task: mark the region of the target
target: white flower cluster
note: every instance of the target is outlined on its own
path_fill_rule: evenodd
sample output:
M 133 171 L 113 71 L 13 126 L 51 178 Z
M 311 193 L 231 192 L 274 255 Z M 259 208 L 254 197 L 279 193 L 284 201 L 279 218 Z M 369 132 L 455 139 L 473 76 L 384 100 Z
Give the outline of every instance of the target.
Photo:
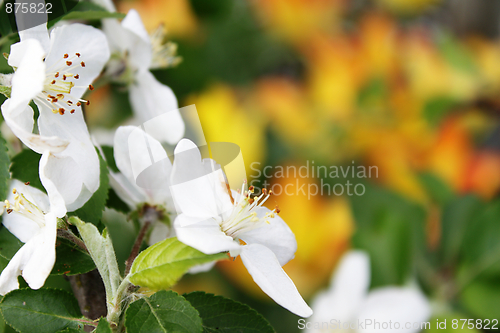
M 100 177 L 99 156 L 89 134 L 81 107 L 91 102 L 82 98 L 87 90 L 93 90 L 93 81 L 101 75 L 128 86 L 131 105 L 138 124 L 154 120 L 159 131 L 147 134 L 138 126 L 121 126 L 114 133 L 114 159 L 120 172 L 110 171 L 110 183 L 117 194 L 132 210 L 147 205 L 167 212 L 174 221 L 170 227 L 162 223 L 155 224 L 150 243 L 175 234 L 184 243 L 206 254 L 228 252 L 233 257 L 240 255 L 248 271 L 260 288 L 279 304 L 301 317 L 309 317 L 313 313 L 281 267 L 294 257 L 297 246 L 294 234 L 278 214 L 280 209 L 270 210 L 262 205 L 272 193 L 254 196 L 252 187 L 234 191 L 229 188 L 223 171 L 215 161 L 201 158 L 197 145 L 184 138 L 185 125 L 179 112 L 177 100 L 171 89 L 156 80 L 149 69 L 170 65 L 178 61 L 173 44 L 164 44 L 158 31 L 151 38 L 147 33 L 137 12 L 133 10 L 120 22 L 115 19 L 103 19 L 102 30 L 83 24 L 60 24 L 49 32 L 45 24 L 19 31 L 20 42 L 12 45 L 7 63 L 14 69 L 14 74 L 2 76 L 1 84 L 10 89 L 10 97 L 0 106 L 5 122 L 18 139 L 30 149 L 40 154 L 39 175 L 47 194 L 18 181 L 12 181 L 11 195 L 0 207 L 0 213 L 5 211 L 3 223 L 24 245 L 14 256 L 0 276 L 0 295 L 20 287 L 16 278 L 21 274 L 32 289 L 37 289 L 43 286 L 55 263 L 55 246 L 59 219 L 83 206 L 99 188 Z M 138 187 L 137 170 L 144 170 L 151 157 L 164 163 L 154 174 L 145 174 Z M 173 165 L 161 143 L 176 145 Z M 37 105 L 39 115 L 35 123 L 31 101 Z M 108 10 L 115 10 L 109 2 Z

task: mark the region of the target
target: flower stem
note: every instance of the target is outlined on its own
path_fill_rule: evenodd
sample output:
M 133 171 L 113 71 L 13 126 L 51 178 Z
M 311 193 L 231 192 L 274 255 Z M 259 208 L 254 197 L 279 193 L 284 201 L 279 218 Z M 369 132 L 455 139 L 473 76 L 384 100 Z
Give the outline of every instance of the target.
M 134 244 L 129 257 L 126 262 L 125 274 L 123 275 L 127 276 L 129 273 L 133 263 L 136 257 L 138 256 L 139 252 L 141 246 L 147 231 L 152 223 L 150 221 L 146 221 L 142 227 L 140 231 Z
M 57 232 L 57 236 L 61 238 L 63 238 L 69 240 L 75 244 L 81 249 L 87 253 L 89 253 L 89 252 L 84 242 L 71 231 L 72 230 L 66 229 L 58 229 Z

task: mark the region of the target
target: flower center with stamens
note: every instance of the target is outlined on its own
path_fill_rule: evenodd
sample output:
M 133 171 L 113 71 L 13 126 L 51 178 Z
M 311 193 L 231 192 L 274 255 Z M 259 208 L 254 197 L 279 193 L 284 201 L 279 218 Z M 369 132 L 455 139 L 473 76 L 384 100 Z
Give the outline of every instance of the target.
M 20 214 L 24 216 L 37 223 L 41 227 L 45 226 L 45 222 L 44 213 L 34 204 L 25 198 L 25 196 L 14 188 L 13 190 L 14 198 L 14 202 L 12 203 L 7 200 L 5 200 L 4 204 L 7 214 L 15 213 Z
M 175 67 L 181 62 L 182 58 L 177 55 L 177 44 L 170 42 L 166 40 L 166 31 L 165 26 L 161 25 L 150 35 L 150 39 L 152 48 L 152 59 L 150 69 L 162 69 L 170 67 Z
M 274 218 L 280 211 L 278 207 L 271 211 L 260 217 L 257 215 L 256 208 L 261 207 L 268 199 L 272 194 L 272 190 L 268 193 L 266 189 L 262 189 L 262 195 L 251 197 L 254 192 L 254 188 L 252 185 L 246 192 L 244 189 L 246 184 L 243 184 L 242 192 L 237 203 L 232 200 L 234 208 L 228 218 L 226 218 L 220 223 L 220 227 L 223 232 L 234 239 L 238 239 L 238 235 L 245 232 L 261 227 L 265 223 L 269 224 L 269 218 Z
M 50 67 L 46 69 L 46 76 L 42 92 L 35 97 L 36 101 L 51 108 L 53 113 L 63 115 L 67 111 L 71 113 L 75 113 L 75 106 L 79 107 L 82 103 L 89 105 L 89 101 L 78 98 L 71 95 L 72 88 L 76 87 L 75 83 L 81 76 L 77 73 L 79 68 L 85 67 L 85 63 L 79 59 L 81 56 L 80 52 L 72 56 L 66 54 Z M 87 86 L 90 90 L 94 89 L 92 85 Z

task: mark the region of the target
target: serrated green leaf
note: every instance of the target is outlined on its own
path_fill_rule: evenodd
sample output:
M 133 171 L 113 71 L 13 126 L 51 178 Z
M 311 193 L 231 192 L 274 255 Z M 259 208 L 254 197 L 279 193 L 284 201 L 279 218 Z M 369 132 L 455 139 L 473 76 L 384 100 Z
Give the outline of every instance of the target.
M 69 329 L 61 330 L 55 333 L 73 333 L 86 332 L 82 329 L 77 329 L 67 328 Z
M 1 314 L 1 310 L 0 313 L 0 333 L 2 333 L 6 332 L 7 328 L 7 326 L 3 317 Z
M 114 157 L 114 148 L 111 146 L 106 146 L 104 145 L 100 147 L 109 168 L 114 172 L 120 172 L 120 171 L 116 165 L 116 163 Z
M 7 153 L 7 149 L 6 142 L 2 136 L 0 131 L 0 202 L 6 199 L 8 194 L 9 186 L 10 172 L 9 174 L 10 159 Z
M 161 332 L 198 333 L 202 332 L 202 322 L 197 310 L 192 307 L 190 303 L 181 296 L 172 291 L 160 291 L 148 298 L 144 297 L 130 304 L 125 314 L 125 325 L 128 332 L 140 333 Z
M 58 238 L 56 242 L 56 261 L 51 273 L 57 275 L 62 274 L 69 275 L 73 275 L 86 273 L 96 268 L 95 264 L 89 254 L 85 252 L 72 242 L 62 238 Z
M 41 155 L 29 149 L 25 149 L 15 156 L 14 156 L 12 160 L 12 164 L 10 170 L 14 179 L 17 179 L 23 182 L 29 182 L 31 186 L 41 190 L 45 193 L 45 189 L 42 184 L 39 177 L 39 163 Z
M 108 301 L 108 313 L 113 306 L 111 300 L 114 300 L 115 295 L 121 280 L 115 254 L 111 240 L 106 229 L 104 229 L 102 236 L 96 227 L 91 223 L 85 223 L 76 217 L 70 217 L 69 222 L 77 227 L 80 234 L 98 270 L 103 280 L 106 291 L 106 297 Z
M 146 287 L 155 290 L 165 289 L 170 287 L 192 267 L 198 265 L 208 263 L 217 260 L 227 259 L 226 254 L 222 253 L 211 255 L 207 255 L 178 241 L 176 236 L 157 243 L 141 252 L 135 260 L 132 266 L 129 277 L 129 281 L 136 285 Z
M 110 326 L 106 319 L 107 318 L 101 318 L 97 327 L 93 332 L 94 333 L 112 333 L 111 327 Z
M 81 315 L 77 301 L 70 293 L 62 290 L 42 288 L 38 290 L 24 289 L 15 290 L 4 296 L 0 304 L 0 309 L 7 324 L 14 328 L 21 333 L 32 333 L 35 329 L 37 333 L 52 333 L 69 328 L 76 329 L 81 328 L 86 325 L 93 322 L 86 318 Z
M 67 214 L 70 216 L 77 216 L 83 220 L 98 225 L 102 217 L 102 214 L 105 208 L 106 202 L 108 198 L 109 182 L 108 171 L 106 162 L 101 156 L 99 152 L 98 152 L 100 164 L 100 184 L 98 189 L 86 203 L 82 207 L 75 211 Z
M 223 333 L 231 333 L 235 332 L 244 333 L 274 333 L 275 331 L 266 319 L 255 310 L 244 304 L 224 297 L 197 291 L 183 295 L 199 313 L 203 323 L 203 332 L 206 333 L 218 332 Z

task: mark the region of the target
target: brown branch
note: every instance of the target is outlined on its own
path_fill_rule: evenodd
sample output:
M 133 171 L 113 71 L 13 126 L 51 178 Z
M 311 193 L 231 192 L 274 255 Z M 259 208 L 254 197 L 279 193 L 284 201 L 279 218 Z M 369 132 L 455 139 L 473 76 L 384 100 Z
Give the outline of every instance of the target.
M 129 257 L 126 262 L 126 266 L 124 275 L 127 276 L 136 257 L 138 256 L 139 252 L 141 246 L 147 231 L 151 223 L 150 221 L 146 221 L 142 227 L 140 231 L 134 244 Z
M 78 302 L 81 311 L 84 316 L 93 320 L 95 320 L 101 317 L 106 317 L 107 312 L 105 288 L 100 275 L 96 269 L 84 274 L 69 276 L 67 277 L 71 285 L 71 287 Z M 86 332 L 90 332 L 96 328 L 86 325 L 85 330 Z

